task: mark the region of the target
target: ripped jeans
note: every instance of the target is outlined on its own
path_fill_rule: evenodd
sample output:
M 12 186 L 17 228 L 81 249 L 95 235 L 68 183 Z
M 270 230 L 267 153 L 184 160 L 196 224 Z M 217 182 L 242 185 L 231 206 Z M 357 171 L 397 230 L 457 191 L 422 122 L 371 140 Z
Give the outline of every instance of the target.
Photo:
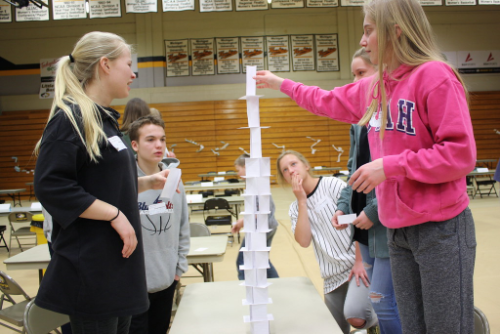
M 360 248 L 365 268 L 371 283 L 369 297 L 372 302 L 372 307 L 377 315 L 381 334 L 398 334 L 402 333 L 402 329 L 396 301 L 391 272 L 390 258 L 371 258 L 368 246 L 358 243 Z

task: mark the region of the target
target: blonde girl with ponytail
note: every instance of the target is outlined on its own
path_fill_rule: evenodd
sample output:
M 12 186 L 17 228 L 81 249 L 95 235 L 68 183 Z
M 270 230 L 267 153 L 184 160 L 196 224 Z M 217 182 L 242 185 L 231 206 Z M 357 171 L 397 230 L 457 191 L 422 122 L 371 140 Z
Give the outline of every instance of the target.
M 53 219 L 52 245 L 54 253 L 35 301 L 41 307 L 69 315 L 73 333 L 128 333 L 131 315 L 146 312 L 148 306 L 142 245 L 138 244 L 140 237 L 140 223 L 136 200 L 138 192 L 153 188 L 162 188 L 169 171 L 138 179 L 134 157 L 123 143 L 117 120 L 121 115 L 110 106 L 114 98 L 126 98 L 135 75 L 131 68 L 131 47 L 119 35 L 103 32 L 92 32 L 83 36 L 76 44 L 72 53 L 59 59 L 55 83 L 55 96 L 44 134 L 34 149 L 38 156 L 35 177 L 36 196 Z
M 330 91 L 308 86 L 278 77 L 268 71 L 258 71 L 255 78 L 259 87 L 280 90 L 291 97 L 300 106 L 315 114 L 366 127 L 372 161 L 360 167 L 349 180 L 352 190 L 367 194 L 376 188 L 379 219 L 388 229 L 388 241 L 393 280 L 403 333 L 474 333 L 473 308 L 473 276 L 476 244 L 473 219 L 469 207 L 465 177 L 475 166 L 476 150 L 465 85 L 456 70 L 446 63 L 436 44 L 430 24 L 418 0 L 371 0 L 364 8 L 363 34 L 360 44 L 369 55 L 371 62 L 379 67 L 376 75 Z

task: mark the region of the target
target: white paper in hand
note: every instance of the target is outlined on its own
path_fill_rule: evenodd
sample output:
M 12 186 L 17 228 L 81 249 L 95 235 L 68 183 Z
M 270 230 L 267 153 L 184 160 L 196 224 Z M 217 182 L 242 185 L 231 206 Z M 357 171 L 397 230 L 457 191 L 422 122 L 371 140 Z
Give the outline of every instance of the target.
M 171 168 L 173 169 L 169 169 L 169 175 L 167 176 L 167 180 L 165 184 L 162 192 L 160 198 L 165 200 L 169 200 L 172 199 L 178 187 L 181 176 L 181 169 L 175 168 Z
M 341 215 L 337 217 L 338 221 L 339 224 L 343 225 L 352 223 L 356 218 L 357 217 L 356 214 L 351 214 L 347 215 Z

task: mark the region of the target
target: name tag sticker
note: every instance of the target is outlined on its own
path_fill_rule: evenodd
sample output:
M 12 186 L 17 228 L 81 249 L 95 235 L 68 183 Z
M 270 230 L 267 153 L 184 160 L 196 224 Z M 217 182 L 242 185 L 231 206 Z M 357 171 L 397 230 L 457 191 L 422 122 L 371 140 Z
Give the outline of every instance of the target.
M 338 219 L 338 223 L 341 225 L 351 224 L 356 218 L 358 216 L 355 214 L 350 214 L 346 215 L 341 215 L 337 217 Z
M 165 203 L 156 203 L 158 204 L 153 204 L 148 206 L 149 215 L 161 214 L 162 213 L 167 213 L 167 211 Z
M 333 202 L 330 198 L 326 197 L 325 197 L 317 204 L 314 210 L 318 213 L 320 213 L 322 209 L 324 209 L 327 205 L 332 204 L 333 204 Z
M 127 148 L 121 139 L 117 136 L 113 136 L 113 137 L 108 138 L 108 140 L 111 144 L 117 151 L 121 151 L 122 150 L 127 149 Z

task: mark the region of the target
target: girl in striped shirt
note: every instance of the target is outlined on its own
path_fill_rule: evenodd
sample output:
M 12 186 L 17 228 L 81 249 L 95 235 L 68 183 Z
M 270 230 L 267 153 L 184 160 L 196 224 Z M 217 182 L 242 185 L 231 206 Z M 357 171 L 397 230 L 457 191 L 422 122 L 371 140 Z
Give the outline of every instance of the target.
M 302 247 L 308 247 L 312 241 L 324 284 L 325 302 L 331 313 L 344 333 L 349 333 L 351 325 L 357 328 L 369 328 L 377 323 L 377 318 L 368 300 L 367 275 L 361 263 L 361 256 L 356 256 L 355 247 L 351 243 L 350 233 L 346 230 L 336 230 L 332 225 L 331 220 L 337 209 L 337 203 L 342 189 L 346 187 L 346 182 L 334 177 L 326 177 L 316 178 L 312 175 L 310 165 L 303 155 L 295 151 L 285 151 L 278 157 L 277 162 L 278 177 L 280 181 L 284 180 L 291 185 L 297 200 L 291 204 L 289 212 L 295 239 Z M 365 284 L 355 284 L 361 278 Z M 349 281 L 352 276 L 356 276 L 356 280 Z

